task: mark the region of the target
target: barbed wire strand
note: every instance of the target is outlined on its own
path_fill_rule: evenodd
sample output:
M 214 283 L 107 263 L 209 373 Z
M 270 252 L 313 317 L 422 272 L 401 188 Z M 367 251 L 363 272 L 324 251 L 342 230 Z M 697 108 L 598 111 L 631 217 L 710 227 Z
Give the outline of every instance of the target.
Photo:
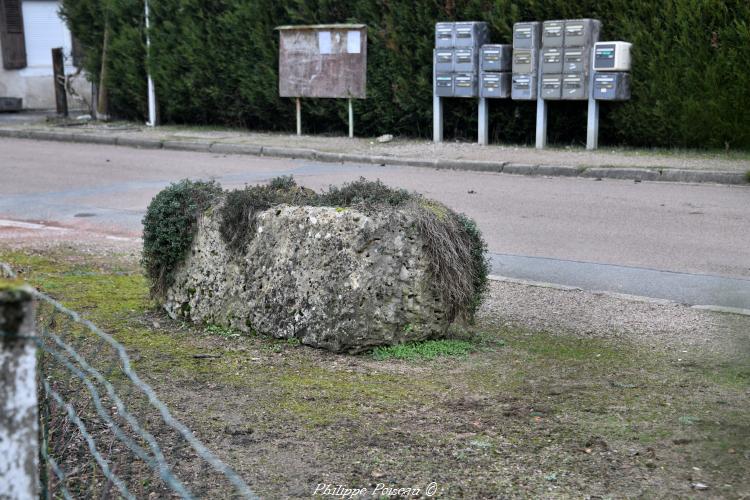
M 122 364 L 122 370 L 126 375 L 147 397 L 149 401 L 160 413 L 165 423 L 174 429 L 186 440 L 202 459 L 209 463 L 213 468 L 225 476 L 246 499 L 258 499 L 246 483 L 240 478 L 238 474 L 225 464 L 209 450 L 201 441 L 197 439 L 187 427 L 172 416 L 168 408 L 160 401 L 155 392 L 150 386 L 141 380 L 131 367 L 131 361 L 124 347 L 108 334 L 104 332 L 91 322 L 83 318 L 77 313 L 67 308 L 51 297 L 37 290 L 31 290 L 34 296 L 52 305 L 63 314 L 69 317 L 74 321 L 87 327 L 90 331 L 103 338 L 110 344 L 117 353 Z
M 123 432 L 121 427 L 110 416 L 101 403 L 101 396 L 89 378 L 58 352 L 39 341 L 39 347 L 55 358 L 86 385 L 92 397 L 97 414 L 108 423 L 116 436 L 121 441 L 134 453 L 153 469 L 158 471 L 163 480 L 177 493 L 184 499 L 193 499 L 193 497 L 184 486 L 172 473 L 158 445 L 154 446 L 160 451 L 156 459 L 148 455 L 144 449 Z M 135 422 L 135 430 L 138 435 L 146 440 L 154 440 L 153 436 L 141 429 L 137 422 L 125 409 L 118 397 L 119 404 L 115 402 L 118 412 L 122 406 L 128 416 L 127 421 L 133 425 L 131 421 Z M 70 353 L 69 349 L 58 337 L 54 340 Z M 85 363 L 79 356 L 75 355 L 77 361 Z M 46 333 L 52 337 L 57 336 L 48 332 Z
M 113 401 L 119 413 L 130 425 L 134 432 L 147 442 L 155 457 L 155 461 L 151 461 L 143 448 L 133 442 L 133 445 L 137 446 L 141 453 L 136 452 L 127 442 L 128 446 L 154 469 L 158 466 L 158 471 L 163 480 L 177 493 L 184 498 L 188 499 L 193 497 L 183 484 L 174 476 L 158 443 L 152 434 L 142 428 L 139 422 L 127 409 L 122 399 L 118 396 L 114 387 L 99 371 L 90 366 L 88 362 L 58 336 L 47 329 L 42 334 L 48 336 L 86 371 L 105 387 L 107 393 Z M 75 375 L 88 385 L 85 375 L 76 371 Z M 89 390 L 96 391 L 92 386 Z M 72 367 L 67 368 L 72 371 Z
M 66 486 L 64 484 L 65 479 L 65 475 L 53 457 L 47 455 L 46 451 L 43 451 L 43 455 L 57 477 L 59 482 L 59 487 L 63 496 L 67 500 L 73 500 L 73 498 Z
M 122 364 L 122 370 L 125 374 L 147 397 L 149 401 L 160 413 L 165 423 L 176 431 L 186 440 L 202 459 L 209 463 L 213 468 L 225 476 L 245 498 L 254 500 L 259 498 L 239 476 L 238 474 L 219 459 L 199 440 L 191 432 L 186 426 L 173 417 L 168 408 L 160 401 L 155 392 L 149 385 L 142 381 L 138 375 L 132 370 L 130 358 L 123 346 L 108 334 L 104 332 L 91 322 L 83 318 L 77 313 L 67 308 L 51 297 L 37 290 L 33 290 L 32 294 L 38 299 L 48 303 L 56 309 L 76 322 L 85 326 L 96 335 L 106 340 L 116 352 Z M 0 267 L 8 277 L 15 279 L 16 275 L 8 265 L 0 262 Z M 49 384 L 44 380 L 45 390 L 49 390 Z
M 49 383 L 45 378 L 43 385 L 46 393 L 52 396 L 58 404 L 66 410 L 68 419 L 77 427 L 87 444 L 92 455 L 99 465 L 103 473 L 118 489 L 124 498 L 131 500 L 137 500 L 129 491 L 127 487 L 119 477 L 114 476 L 109 468 L 107 461 L 103 458 L 96 447 L 93 437 L 90 435 L 85 426 L 78 416 L 73 406 L 65 402 L 61 395 L 55 391 L 50 387 Z

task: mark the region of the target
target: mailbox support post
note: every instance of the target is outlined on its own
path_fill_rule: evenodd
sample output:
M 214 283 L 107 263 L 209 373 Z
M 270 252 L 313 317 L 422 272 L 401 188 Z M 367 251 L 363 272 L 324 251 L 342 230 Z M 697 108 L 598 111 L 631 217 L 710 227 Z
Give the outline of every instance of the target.
M 443 142 L 443 105 L 441 97 L 437 96 L 437 91 L 436 78 L 437 72 L 435 63 L 433 65 L 433 140 L 435 143 L 439 143 Z M 435 51 L 433 51 L 433 61 L 435 57 Z
M 591 60 L 589 80 L 588 84 L 589 88 L 587 122 L 587 137 L 586 150 L 596 150 L 598 147 L 599 125 L 599 101 L 595 99 L 595 91 L 594 87 L 595 75 L 595 55 L 596 51 L 592 48 L 591 55 L 592 60 Z
M 295 100 L 296 104 L 296 131 L 298 136 L 302 136 L 302 128 L 301 105 L 301 100 L 298 96 Z
M 488 144 L 489 134 L 489 115 L 488 111 L 489 105 L 488 99 L 480 97 L 479 101 L 478 120 L 478 141 L 479 145 L 485 146 Z
M 435 143 L 439 143 L 443 142 L 443 105 L 441 97 L 435 96 L 433 98 L 433 140 Z
M 535 145 L 536 149 L 544 149 L 547 145 L 547 120 L 548 114 L 546 101 L 542 98 L 542 64 L 540 64 L 537 73 L 537 92 L 536 137 Z
M 353 109 L 352 98 L 348 99 L 348 107 L 349 129 L 349 138 L 353 138 L 354 136 L 354 120 Z

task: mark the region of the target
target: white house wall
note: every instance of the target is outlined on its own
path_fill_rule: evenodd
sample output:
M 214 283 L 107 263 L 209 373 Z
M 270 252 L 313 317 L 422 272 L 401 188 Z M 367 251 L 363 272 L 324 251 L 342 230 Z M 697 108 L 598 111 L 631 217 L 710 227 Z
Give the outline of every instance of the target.
M 46 110 L 55 108 L 55 100 L 51 52 L 52 48 L 63 47 L 66 58 L 65 74 L 70 76 L 76 72 L 76 68 L 72 66 L 71 52 L 72 48 L 71 35 L 64 22 L 58 15 L 60 5 L 59 1 L 41 0 L 23 0 L 24 32 L 27 56 L 27 67 L 19 70 L 5 70 L 0 64 L 0 97 L 22 97 L 24 109 L 39 109 Z M 73 82 L 73 89 L 79 97 L 68 95 L 68 104 L 70 109 L 87 108 L 91 98 L 91 85 L 82 73 Z

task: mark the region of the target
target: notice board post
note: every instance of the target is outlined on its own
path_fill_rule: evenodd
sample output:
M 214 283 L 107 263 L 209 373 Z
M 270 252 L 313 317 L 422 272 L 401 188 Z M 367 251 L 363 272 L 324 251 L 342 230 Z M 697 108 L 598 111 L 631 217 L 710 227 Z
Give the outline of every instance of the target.
M 367 43 L 367 26 L 360 24 L 330 24 L 323 25 L 281 26 L 276 28 L 280 33 L 279 56 L 279 96 L 284 97 L 295 98 L 297 134 L 302 135 L 301 114 L 301 97 L 348 99 L 349 136 L 354 137 L 354 123 L 352 99 L 366 99 Z

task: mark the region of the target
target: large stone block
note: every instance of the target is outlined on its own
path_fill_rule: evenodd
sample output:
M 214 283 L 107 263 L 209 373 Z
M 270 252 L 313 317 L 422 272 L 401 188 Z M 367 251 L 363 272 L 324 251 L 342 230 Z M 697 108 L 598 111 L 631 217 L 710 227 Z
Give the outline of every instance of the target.
M 339 352 L 360 352 L 378 346 L 439 337 L 445 333 L 452 319 L 446 312 L 441 291 L 434 285 L 426 243 L 419 233 L 414 216 L 409 210 L 395 210 L 369 215 L 353 209 L 281 205 L 257 214 L 255 233 L 249 243 L 238 252 L 228 249 L 219 231 L 220 211 L 215 209 L 202 216 L 191 250 L 184 263 L 175 271 L 173 284 L 167 291 L 164 307 L 173 318 L 183 317 L 194 322 L 223 325 L 244 331 L 255 331 L 278 338 L 297 339 L 304 344 Z

